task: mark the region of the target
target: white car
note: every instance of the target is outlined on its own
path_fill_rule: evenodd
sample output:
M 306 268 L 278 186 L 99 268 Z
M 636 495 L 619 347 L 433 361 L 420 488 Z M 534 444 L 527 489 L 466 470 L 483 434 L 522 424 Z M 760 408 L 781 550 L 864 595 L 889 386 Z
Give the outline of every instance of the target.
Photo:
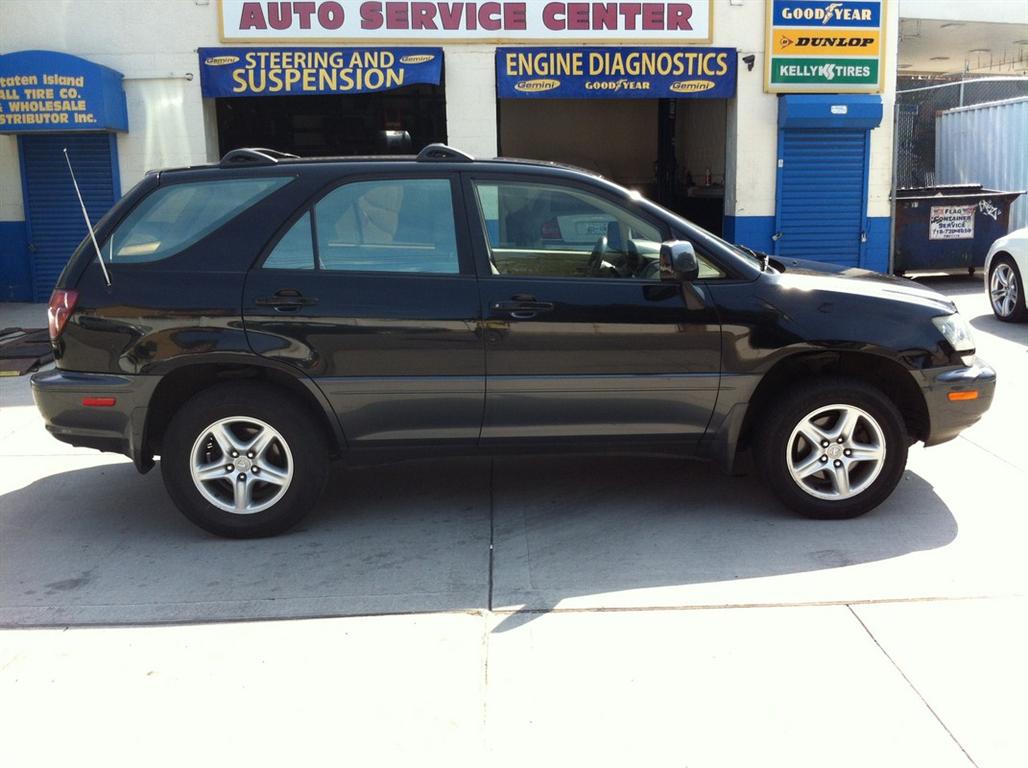
M 1021 228 L 995 241 L 990 248 L 984 266 L 986 276 L 985 287 L 993 312 L 1000 320 L 1011 322 L 1028 320 L 1028 311 L 1026 304 L 1024 275 L 1028 274 L 1028 228 Z

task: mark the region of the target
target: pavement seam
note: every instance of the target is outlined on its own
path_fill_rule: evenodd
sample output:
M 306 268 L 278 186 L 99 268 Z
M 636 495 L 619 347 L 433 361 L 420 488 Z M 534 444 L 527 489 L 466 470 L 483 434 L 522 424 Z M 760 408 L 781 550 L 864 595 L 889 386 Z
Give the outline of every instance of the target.
M 221 618 L 155 620 L 144 623 L 125 621 L 55 621 L 51 623 L 18 623 L 0 619 L 0 630 L 32 630 L 126 628 L 160 626 L 182 626 L 293 621 L 312 621 L 406 616 L 438 615 L 443 616 L 478 615 L 486 612 L 482 607 L 450 610 L 416 610 L 406 611 L 306 614 L 290 616 L 257 616 Z M 949 597 L 943 596 L 912 598 L 891 598 L 856 601 L 850 600 L 784 603 L 750 603 L 684 606 L 668 606 L 549 608 L 501 608 L 487 612 L 495 616 L 505 617 L 516 614 L 603 614 L 607 613 L 672 612 L 749 609 L 800 608 L 903 604 L 912 603 L 949 602 L 973 600 L 998 600 L 1021 599 L 1026 596 L 1021 593 Z M 0 611 L 16 609 L 37 609 L 46 607 L 21 605 L 1 607 Z M 111 607 L 105 604 L 92 604 L 84 607 Z M 126 604 L 132 608 L 150 603 Z M 217 602 L 206 602 L 201 605 L 220 604 Z M 190 605 L 185 602 L 174 605 Z
M 487 610 L 492 612 L 493 608 L 494 578 L 495 540 L 495 459 L 490 459 L 489 484 L 489 542 Z
M 882 645 L 850 604 L 845 606 L 881 652 L 888 660 L 903 679 L 932 715 L 954 743 L 961 751 L 972 765 L 978 768 L 978 765 L 947 725 L 895 660 Z
M 992 457 L 1002 462 L 1011 468 L 1023 474 L 1026 474 L 1026 469 L 1018 465 L 1013 463 L 1004 457 L 974 440 L 964 434 L 961 434 L 957 437 L 970 445 L 975 447 Z

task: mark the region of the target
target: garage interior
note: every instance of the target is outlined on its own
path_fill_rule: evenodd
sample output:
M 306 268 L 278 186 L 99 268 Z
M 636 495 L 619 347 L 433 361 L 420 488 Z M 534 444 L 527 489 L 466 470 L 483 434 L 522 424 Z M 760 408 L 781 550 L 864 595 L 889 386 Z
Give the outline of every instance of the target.
M 360 94 L 215 98 L 220 155 L 238 147 L 266 147 L 307 157 L 343 156 L 415 153 L 432 142 L 446 142 L 445 86 L 419 85 L 406 86 L 392 91 Z
M 501 155 L 561 162 L 592 170 L 620 184 L 635 190 L 718 235 L 723 230 L 726 155 L 727 103 L 724 99 L 692 99 L 498 99 L 499 147 Z

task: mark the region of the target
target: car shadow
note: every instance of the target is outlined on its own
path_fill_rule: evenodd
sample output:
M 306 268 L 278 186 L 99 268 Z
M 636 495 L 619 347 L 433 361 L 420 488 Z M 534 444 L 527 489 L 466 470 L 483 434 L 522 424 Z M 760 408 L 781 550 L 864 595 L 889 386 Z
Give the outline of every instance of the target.
M 774 500 L 755 477 L 723 478 L 703 464 L 660 459 L 647 461 L 607 459 L 585 463 L 562 459 L 545 462 L 515 459 L 496 475 L 496 555 L 494 607 L 515 609 L 494 631 L 505 631 L 556 607 L 663 607 L 810 602 L 877 599 L 910 585 L 878 585 L 857 577 L 830 579 L 830 572 L 850 566 L 887 560 L 948 545 L 957 535 L 957 525 L 949 509 L 924 479 L 909 470 L 891 498 L 864 517 L 842 521 L 813 521 L 796 516 Z M 810 573 L 815 578 L 761 580 Z
M 859 577 L 826 588 L 824 573 L 946 546 L 958 533 L 953 515 L 927 482 L 909 471 L 892 498 L 870 514 L 852 521 L 826 522 L 799 519 L 779 506 L 753 478 L 722 478 L 707 465 L 663 458 L 539 458 L 421 460 L 390 466 L 336 471 L 316 511 L 296 530 L 272 539 L 237 541 L 214 538 L 186 522 L 167 499 L 157 471 L 141 478 L 128 463 L 110 464 L 54 474 L 0 497 L 0 624 L 23 626 L 227 621 L 395 613 L 500 609 L 509 613 L 497 630 L 508 630 L 564 603 L 604 608 L 627 605 L 678 606 L 740 602 L 736 589 L 747 580 L 813 573 L 804 583 L 764 581 L 759 602 L 862 598 Z
M 1013 342 L 1028 346 L 1028 323 L 1014 323 L 1001 321 L 991 313 L 980 315 L 970 318 L 969 322 L 976 330 Z
M 981 293 L 984 289 L 982 273 L 979 269 L 975 276 L 970 276 L 963 272 L 959 274 L 941 275 L 937 274 L 925 275 L 908 275 L 908 278 L 920 284 L 933 289 L 948 296 L 961 296 Z

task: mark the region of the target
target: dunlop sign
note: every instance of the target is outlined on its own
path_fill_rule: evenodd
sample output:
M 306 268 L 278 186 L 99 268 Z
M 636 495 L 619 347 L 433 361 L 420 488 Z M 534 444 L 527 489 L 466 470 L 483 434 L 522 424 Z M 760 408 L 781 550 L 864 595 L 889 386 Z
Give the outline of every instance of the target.
M 886 32 L 886 0 L 768 0 L 765 82 L 765 90 L 772 93 L 793 92 L 846 92 L 873 93 L 881 91 L 884 72 L 884 39 Z

